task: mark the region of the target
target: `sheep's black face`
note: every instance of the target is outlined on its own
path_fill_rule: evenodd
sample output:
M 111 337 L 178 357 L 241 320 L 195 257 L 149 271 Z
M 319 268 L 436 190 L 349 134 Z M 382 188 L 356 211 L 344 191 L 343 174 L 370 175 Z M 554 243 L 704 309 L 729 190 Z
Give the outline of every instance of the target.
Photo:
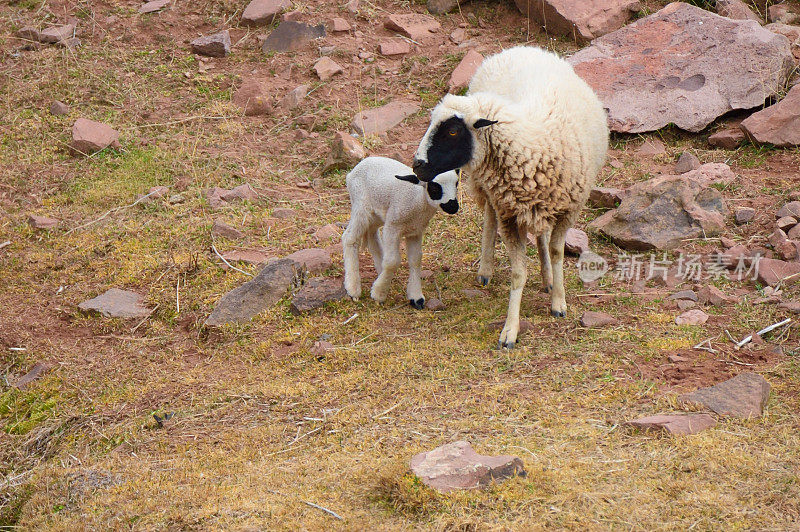
M 428 138 L 427 144 L 421 152 L 419 158 L 415 158 L 413 165 L 414 172 L 420 180 L 428 182 L 438 175 L 448 171 L 460 168 L 469 162 L 473 153 L 473 137 L 468 127 L 462 118 L 455 116 L 441 122 Z

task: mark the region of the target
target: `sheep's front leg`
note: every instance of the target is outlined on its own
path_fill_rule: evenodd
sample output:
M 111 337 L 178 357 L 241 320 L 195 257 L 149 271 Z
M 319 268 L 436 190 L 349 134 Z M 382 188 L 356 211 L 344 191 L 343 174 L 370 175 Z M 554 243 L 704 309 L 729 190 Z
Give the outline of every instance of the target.
M 515 346 L 519 330 L 519 317 L 522 295 L 527 278 L 526 258 L 525 254 L 526 246 L 524 232 L 515 227 L 510 230 L 504 230 L 502 235 L 507 248 L 511 264 L 511 285 L 507 318 L 499 339 L 498 348 L 505 347 L 512 350 Z
M 542 234 L 537 237 L 537 246 L 541 268 L 542 282 L 542 290 L 546 293 L 551 293 L 553 288 L 553 276 L 549 246 L 551 229 L 547 228 Z
M 550 240 L 550 253 L 552 262 L 553 282 L 553 289 L 551 293 L 551 315 L 555 317 L 565 317 L 567 308 L 565 299 L 564 276 L 563 264 L 564 262 L 564 250 L 566 234 L 571 223 L 568 217 L 562 217 L 556 223 L 553 229 Z
M 493 274 L 495 265 L 495 250 L 497 230 L 497 217 L 494 210 L 487 200 L 485 203 L 481 247 L 481 255 L 477 279 L 478 284 L 486 287 L 489 283 Z
M 363 235 L 363 226 L 357 217 L 352 217 L 350 222 L 342 237 L 345 278 L 344 284 L 347 294 L 354 300 L 359 299 L 361 294 L 361 280 L 359 268 L 359 254 L 360 246 Z
M 410 236 L 406 238 L 406 248 L 409 265 L 409 276 L 407 288 L 407 296 L 412 307 L 419 310 L 423 309 L 425 304 L 425 299 L 422 292 L 421 279 L 422 243 L 422 236 Z
M 381 303 L 386 300 L 388 293 L 390 284 L 395 274 L 400 262 L 400 235 L 398 231 L 388 226 L 384 226 L 381 240 L 383 254 L 382 267 L 379 275 L 372 285 L 371 296 L 375 301 Z

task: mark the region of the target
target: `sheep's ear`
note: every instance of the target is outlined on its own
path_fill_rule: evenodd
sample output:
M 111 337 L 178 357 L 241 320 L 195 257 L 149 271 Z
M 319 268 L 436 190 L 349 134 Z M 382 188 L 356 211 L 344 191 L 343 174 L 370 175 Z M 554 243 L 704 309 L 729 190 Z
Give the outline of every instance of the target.
M 410 175 L 404 175 L 406 176 L 396 175 L 395 177 L 400 180 L 409 182 L 410 183 L 415 184 L 415 185 L 420 183 L 420 181 L 416 175 L 412 174 Z
M 498 121 L 481 118 L 476 121 L 473 125 L 474 128 L 477 129 L 492 125 L 498 122 Z

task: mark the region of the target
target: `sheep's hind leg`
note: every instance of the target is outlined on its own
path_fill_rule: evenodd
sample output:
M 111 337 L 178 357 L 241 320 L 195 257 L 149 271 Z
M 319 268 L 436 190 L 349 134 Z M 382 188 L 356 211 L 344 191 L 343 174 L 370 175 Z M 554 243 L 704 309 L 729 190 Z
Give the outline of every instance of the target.
M 400 263 L 400 256 L 399 243 L 400 235 L 398 231 L 392 229 L 388 229 L 384 225 L 381 241 L 383 254 L 382 267 L 379 275 L 372 285 L 371 294 L 372 299 L 380 303 L 386 300 L 388 293 L 390 284 Z
M 419 310 L 423 309 L 425 304 L 425 299 L 422 291 L 421 282 L 422 236 L 410 236 L 406 238 L 406 245 L 409 267 L 409 276 L 407 288 L 407 296 L 412 307 Z
M 361 294 L 361 280 L 359 268 L 359 252 L 365 230 L 363 221 L 356 217 L 352 217 L 342 237 L 343 251 L 343 258 L 345 274 L 345 280 L 344 285 L 348 295 L 354 300 L 359 299 Z
M 511 287 L 506 321 L 498 342 L 498 348 L 505 347 L 512 350 L 515 346 L 519 330 L 519 317 L 522 294 L 527 278 L 526 258 L 525 254 L 526 246 L 526 235 L 524 231 L 514 226 L 502 232 L 503 239 L 507 248 L 511 264 Z
M 489 283 L 493 274 L 495 265 L 495 250 L 497 230 L 497 217 L 494 210 L 487 200 L 485 203 L 481 247 L 481 255 L 477 278 L 478 285 L 487 286 Z
M 542 284 L 542 290 L 546 293 L 551 293 L 553 288 L 553 276 L 549 245 L 551 229 L 547 228 L 544 232 L 537 237 L 537 246 L 539 258 L 541 266 Z
M 571 225 L 571 221 L 567 215 L 557 220 L 552 232 L 550 240 L 550 253 L 552 262 L 553 282 L 553 289 L 551 293 L 551 315 L 555 317 L 565 317 L 567 308 L 565 299 L 564 276 L 563 263 L 564 265 L 564 252 L 565 240 L 567 231 Z
M 376 272 L 380 275 L 382 270 L 383 254 L 381 239 L 379 235 L 379 231 L 380 227 L 371 228 L 368 229 L 366 237 L 368 249 L 373 258 L 373 261 Z

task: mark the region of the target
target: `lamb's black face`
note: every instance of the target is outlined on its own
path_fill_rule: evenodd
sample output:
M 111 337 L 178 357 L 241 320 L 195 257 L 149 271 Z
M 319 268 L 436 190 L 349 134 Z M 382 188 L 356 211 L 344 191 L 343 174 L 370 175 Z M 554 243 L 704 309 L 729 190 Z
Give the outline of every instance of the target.
M 429 137 L 425 153 L 420 153 L 419 158 L 415 158 L 412 169 L 420 180 L 428 182 L 438 175 L 448 171 L 460 168 L 470 161 L 473 151 L 473 140 L 472 135 L 463 119 L 453 116 L 439 124 Z

